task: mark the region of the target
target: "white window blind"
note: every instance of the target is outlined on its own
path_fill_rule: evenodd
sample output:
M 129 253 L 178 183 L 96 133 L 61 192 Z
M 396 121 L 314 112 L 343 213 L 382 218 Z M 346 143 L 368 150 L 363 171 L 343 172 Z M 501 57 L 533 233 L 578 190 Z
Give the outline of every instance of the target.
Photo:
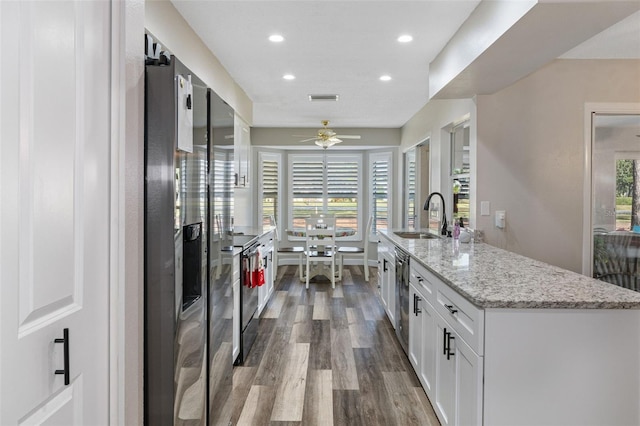
M 304 219 L 308 217 L 313 213 L 320 213 L 324 212 L 324 163 L 321 156 L 295 156 L 292 162 L 291 172 L 292 202 L 292 227 L 304 227 Z
M 416 191 L 416 149 L 414 148 L 405 153 L 405 160 L 406 174 L 405 178 L 406 194 L 406 217 L 405 226 L 413 228 L 416 223 L 416 207 L 415 203 Z
M 279 202 L 281 185 L 280 181 L 281 175 L 280 170 L 281 154 L 260 152 L 259 154 L 260 162 L 260 177 L 261 199 L 261 207 L 262 227 L 272 225 L 271 216 L 275 219 L 276 223 L 280 224 L 280 211 Z
M 391 187 L 391 180 L 392 176 L 391 172 L 392 160 L 392 156 L 391 152 L 378 153 L 371 154 L 369 174 L 371 180 L 370 189 L 371 193 L 370 197 L 371 201 L 371 215 L 373 216 L 372 233 L 376 233 L 379 230 L 384 230 L 388 229 L 390 221 L 389 196 Z
M 304 227 L 304 219 L 315 213 L 328 213 L 336 215 L 336 226 L 359 229 L 359 219 L 361 215 L 361 169 L 362 159 L 361 155 L 347 154 L 313 154 L 309 155 L 293 154 L 289 156 L 289 168 L 291 175 L 291 212 L 290 217 L 292 227 Z
M 358 229 L 359 181 L 359 171 L 358 162 L 352 159 L 337 159 L 329 158 L 327 161 L 327 205 L 326 212 L 332 214 L 336 214 L 336 226 L 348 227 Z

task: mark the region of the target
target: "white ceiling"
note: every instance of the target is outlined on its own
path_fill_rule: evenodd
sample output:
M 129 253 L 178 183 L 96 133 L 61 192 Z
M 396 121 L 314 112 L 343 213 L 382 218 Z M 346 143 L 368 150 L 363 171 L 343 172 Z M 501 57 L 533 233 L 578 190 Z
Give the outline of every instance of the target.
M 253 127 L 319 127 L 321 119 L 329 119 L 332 127 L 343 128 L 358 127 L 399 128 L 428 102 L 428 79 L 429 65 L 478 4 L 480 0 L 366 1 L 222 1 L 172 0 L 173 4 L 253 102 Z M 603 57 L 640 57 L 640 11 L 608 30 L 570 51 L 564 56 L 572 58 Z M 338 94 L 339 102 L 309 102 L 308 94 Z M 268 36 L 275 33 L 283 35 L 286 41 L 276 44 L 268 41 Z M 411 34 L 415 40 L 403 45 L 395 40 L 402 34 Z M 383 74 L 391 75 L 392 80 L 384 83 L 378 79 Z M 288 82 L 281 77 L 289 72 L 297 78 Z

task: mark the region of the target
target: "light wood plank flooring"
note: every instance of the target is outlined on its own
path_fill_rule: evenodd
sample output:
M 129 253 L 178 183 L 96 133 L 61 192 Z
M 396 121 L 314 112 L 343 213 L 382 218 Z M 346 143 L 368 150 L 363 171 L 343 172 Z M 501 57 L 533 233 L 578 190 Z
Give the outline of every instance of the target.
M 260 320 L 258 336 L 244 365 L 234 368 L 233 401 L 233 424 L 254 426 L 263 425 L 439 425 L 437 418 L 408 360 L 396 339 L 394 330 L 376 296 L 377 278 L 375 273 L 371 274 L 369 283 L 364 282 L 362 266 L 345 267 L 342 282 L 337 282 L 333 291 L 329 280 L 323 279 L 311 283 L 308 291 L 299 279 L 296 266 L 281 266 L 278 272 L 276 290 Z

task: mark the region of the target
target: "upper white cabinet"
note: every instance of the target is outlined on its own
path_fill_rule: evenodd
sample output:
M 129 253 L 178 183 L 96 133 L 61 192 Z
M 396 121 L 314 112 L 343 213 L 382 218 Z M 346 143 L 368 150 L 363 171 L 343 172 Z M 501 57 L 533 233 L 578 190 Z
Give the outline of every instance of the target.
M 235 114 L 234 123 L 234 136 L 235 166 L 235 183 L 236 187 L 250 187 L 251 156 L 251 143 L 250 126 L 237 114 Z

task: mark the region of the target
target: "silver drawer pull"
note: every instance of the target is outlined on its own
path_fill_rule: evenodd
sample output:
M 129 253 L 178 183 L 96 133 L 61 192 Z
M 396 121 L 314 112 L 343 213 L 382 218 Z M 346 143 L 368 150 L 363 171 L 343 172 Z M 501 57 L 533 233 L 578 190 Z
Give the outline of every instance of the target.
M 446 305 L 445 303 L 444 307 L 452 314 L 454 314 L 458 312 L 458 310 L 453 308 L 455 307 L 452 305 Z

